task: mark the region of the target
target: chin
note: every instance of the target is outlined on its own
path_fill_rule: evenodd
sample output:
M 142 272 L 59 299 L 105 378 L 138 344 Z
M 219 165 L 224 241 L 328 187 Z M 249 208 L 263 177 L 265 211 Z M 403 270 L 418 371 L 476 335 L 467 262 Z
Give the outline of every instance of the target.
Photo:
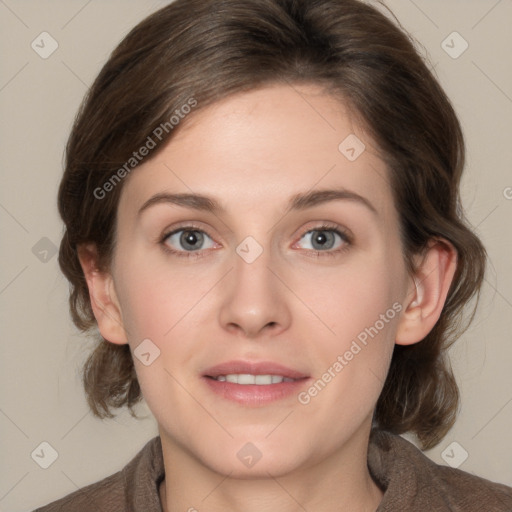
M 299 469 L 301 465 L 299 461 L 290 459 L 291 454 L 288 455 L 284 454 L 279 455 L 273 454 L 269 456 L 264 455 L 250 467 L 246 466 L 238 460 L 229 462 L 225 461 L 212 461 L 214 464 L 208 464 L 212 470 L 220 474 L 227 476 L 232 479 L 248 480 L 257 479 L 267 479 L 270 477 L 282 477 L 293 472 L 294 470 Z
M 263 436 L 259 438 L 247 436 L 232 439 L 226 444 L 219 443 L 215 452 L 209 451 L 199 458 L 203 464 L 218 473 L 237 479 L 253 479 L 285 476 L 307 463 L 308 455 L 299 451 L 299 446 L 306 447 L 307 443 L 285 445 L 281 439 L 276 442 L 271 442 Z

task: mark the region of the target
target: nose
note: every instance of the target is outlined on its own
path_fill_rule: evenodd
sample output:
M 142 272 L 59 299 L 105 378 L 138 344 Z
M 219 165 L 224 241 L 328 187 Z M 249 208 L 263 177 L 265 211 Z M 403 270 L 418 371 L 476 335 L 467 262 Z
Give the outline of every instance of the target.
M 259 336 L 276 335 L 289 327 L 291 320 L 291 312 L 287 301 L 290 296 L 288 289 L 281 277 L 277 266 L 272 264 L 269 251 L 264 250 L 257 259 L 249 263 L 235 251 L 233 257 L 234 267 L 228 276 L 223 288 L 222 302 L 219 314 L 219 320 L 223 328 L 229 332 L 236 334 L 242 334 L 247 338 L 255 339 Z

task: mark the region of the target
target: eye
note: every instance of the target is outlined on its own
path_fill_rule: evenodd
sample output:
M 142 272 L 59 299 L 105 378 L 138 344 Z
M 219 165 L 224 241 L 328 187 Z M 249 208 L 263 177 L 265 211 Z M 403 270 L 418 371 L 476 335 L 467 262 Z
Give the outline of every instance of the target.
M 321 253 L 325 253 L 325 255 L 334 255 L 345 250 L 347 250 L 351 243 L 351 238 L 342 230 L 338 228 L 334 228 L 330 226 L 324 225 L 308 231 L 299 239 L 307 241 L 305 249 L 315 251 L 318 256 Z
M 162 243 L 167 250 L 180 256 L 189 256 L 187 253 L 193 252 L 214 247 L 214 243 L 210 236 L 202 230 L 198 229 L 193 226 L 186 226 L 163 235 Z M 205 246 L 205 241 L 210 240 L 210 243 Z

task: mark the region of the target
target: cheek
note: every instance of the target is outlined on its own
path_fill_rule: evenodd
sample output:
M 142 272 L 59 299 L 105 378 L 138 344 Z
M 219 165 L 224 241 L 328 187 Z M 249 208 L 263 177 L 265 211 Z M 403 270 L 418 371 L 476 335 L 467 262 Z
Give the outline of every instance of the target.
M 364 258 L 353 264 L 305 279 L 300 286 L 300 296 L 308 298 L 305 302 L 311 311 L 305 313 L 313 329 L 323 336 L 330 346 L 336 346 L 340 340 L 346 341 L 357 337 L 364 329 L 374 325 L 387 312 L 392 321 L 396 316 L 396 305 L 394 310 L 392 305 L 401 299 L 403 286 L 397 269 L 385 258 Z M 386 322 L 386 331 L 389 326 L 390 322 Z M 380 321 L 378 327 L 383 330 Z
M 385 381 L 395 342 L 395 335 L 403 305 L 401 304 L 404 272 L 399 254 L 383 253 L 374 258 L 362 258 L 355 263 L 319 279 L 306 281 L 301 292 L 317 315 L 306 315 L 302 328 L 309 332 L 308 338 L 318 340 L 310 349 L 309 359 L 316 362 L 318 385 L 307 391 L 303 398 L 304 403 L 313 400 L 317 403 L 313 407 L 329 407 L 343 402 L 345 411 L 363 409 L 376 401 Z M 316 400 L 317 395 L 323 398 Z
M 123 322 L 131 346 L 135 345 L 145 338 L 151 339 L 160 348 L 171 341 L 173 332 L 182 325 L 189 323 L 194 316 L 201 310 L 200 303 L 208 300 L 207 295 L 219 278 L 211 272 L 203 275 L 191 266 L 186 268 L 163 261 L 151 261 L 146 257 L 120 261 L 117 278 L 120 283 L 120 302 L 123 315 Z M 146 261 L 142 266 L 137 261 Z

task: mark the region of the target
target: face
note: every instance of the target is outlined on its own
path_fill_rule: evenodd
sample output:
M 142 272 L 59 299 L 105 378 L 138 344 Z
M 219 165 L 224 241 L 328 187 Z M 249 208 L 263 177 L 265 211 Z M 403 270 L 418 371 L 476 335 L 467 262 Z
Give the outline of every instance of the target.
M 132 353 L 144 341 L 145 365 L 134 355 L 136 371 L 145 400 L 158 422 L 163 444 L 187 456 L 216 471 L 237 476 L 275 475 L 310 466 L 346 450 L 369 432 L 373 410 L 385 380 L 409 283 L 399 236 L 399 223 L 389 184 L 388 172 L 374 144 L 343 104 L 315 86 L 271 86 L 234 96 L 189 116 L 177 134 L 157 156 L 140 165 L 125 181 L 118 209 L 117 240 L 112 270 L 115 292 Z

